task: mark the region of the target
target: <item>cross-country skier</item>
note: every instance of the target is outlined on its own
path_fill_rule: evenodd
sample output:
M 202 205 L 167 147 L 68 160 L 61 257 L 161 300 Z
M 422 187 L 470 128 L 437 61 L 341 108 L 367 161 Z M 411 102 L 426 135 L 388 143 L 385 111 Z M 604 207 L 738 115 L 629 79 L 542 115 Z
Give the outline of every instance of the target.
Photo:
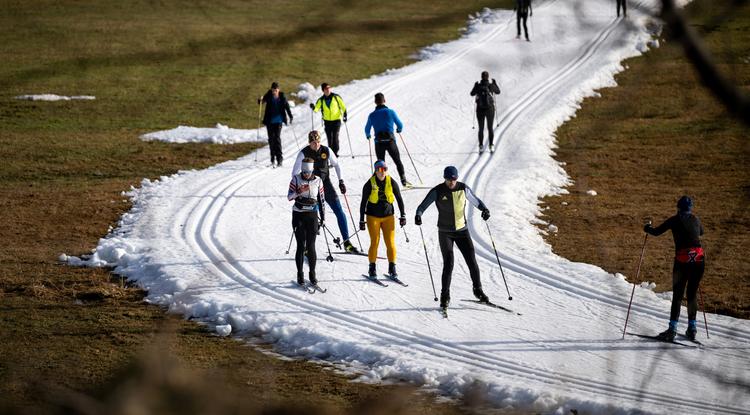
M 617 16 L 620 17 L 620 10 L 622 7 L 623 16 L 627 18 L 627 4 L 626 0 L 617 0 Z
M 314 160 L 314 174 L 322 180 L 325 191 L 325 201 L 331 208 L 335 214 L 341 235 L 344 242 L 344 247 L 347 252 L 358 253 L 358 250 L 353 246 L 349 240 L 349 233 L 347 220 L 337 193 L 331 181 L 329 172 L 330 166 L 335 169 L 339 182 L 339 189 L 343 195 L 347 192 L 340 166 L 335 155 L 328 147 L 322 145 L 320 135 L 317 130 L 313 130 L 308 135 L 309 145 L 305 147 L 299 152 L 292 171 L 293 176 L 300 172 L 303 159 L 308 158 Z
M 516 4 L 513 11 L 516 11 L 517 17 L 517 39 L 519 39 L 521 35 L 521 23 L 523 23 L 523 27 L 526 41 L 530 41 L 528 33 L 527 22 L 528 17 L 533 16 L 533 12 L 531 4 L 531 0 L 516 0 Z
M 476 110 L 476 114 L 478 122 L 478 130 L 479 152 L 481 155 L 484 150 L 484 125 L 486 120 L 487 125 L 490 153 L 494 152 L 494 118 L 496 110 L 494 96 L 494 94 L 500 94 L 500 90 L 494 77 L 490 83 L 489 74 L 486 70 L 481 73 L 481 80 L 475 83 L 470 93 L 471 96 L 475 96 Z
M 657 236 L 662 234 L 668 230 L 672 230 L 675 246 L 675 256 L 673 266 L 673 296 L 668 329 L 658 335 L 661 340 L 673 341 L 677 330 L 683 295 L 687 289 L 688 327 L 684 335 L 693 341 L 696 335 L 697 295 L 698 288 L 704 272 L 705 262 L 705 257 L 700 238 L 703 233 L 703 228 L 698 217 L 692 213 L 693 201 L 689 196 L 682 196 L 677 203 L 677 214 L 669 218 L 663 223 L 655 228 L 649 223 L 644 227 L 644 231 L 651 235 Z
M 263 97 L 258 100 L 258 105 L 262 102 L 266 104 L 262 123 L 267 127 L 268 140 L 271 157 L 271 164 L 281 166 L 283 159 L 281 140 L 282 123 L 286 125 L 292 122 L 293 118 L 288 102 L 283 92 L 280 92 L 279 86 L 277 82 L 272 82 L 271 87 Z
M 339 156 L 339 133 L 341 125 L 341 120 L 347 122 L 347 112 L 346 107 L 341 97 L 337 94 L 331 91 L 331 85 L 322 82 L 321 87 L 324 95 L 319 98 L 315 104 L 309 104 L 314 112 L 322 111 L 322 117 L 324 124 L 324 128 L 328 141 L 328 145 L 337 157 Z
M 387 174 L 387 166 L 384 160 L 379 160 L 373 164 L 375 172 L 363 186 L 360 208 L 360 230 L 364 231 L 366 226 L 370 236 L 370 246 L 368 251 L 369 267 L 368 275 L 373 278 L 377 276 L 376 269 L 376 262 L 381 230 L 387 249 L 387 256 L 389 264 L 388 273 L 393 277 L 397 277 L 396 260 L 394 201 L 398 203 L 400 214 L 399 225 L 402 227 L 406 225 L 405 209 L 398 184 Z
M 306 158 L 301 161 L 301 173 L 294 175 L 290 181 L 288 193 L 288 200 L 294 200 L 292 220 L 292 225 L 297 244 L 296 246 L 295 261 L 297 269 L 297 284 L 304 285 L 303 264 L 303 257 L 307 255 L 309 270 L 309 280 L 312 285 L 317 284 L 315 270 L 317 258 L 315 244 L 319 226 L 323 226 L 325 214 L 324 203 L 324 188 L 323 181 L 314 174 L 314 159 Z
M 454 263 L 453 250 L 453 243 L 457 245 L 462 254 L 469 269 L 473 287 L 473 294 L 480 302 L 489 302 L 488 298 L 483 291 L 480 279 L 480 273 L 476 258 L 473 242 L 467 226 L 466 213 L 466 204 L 467 200 L 482 212 L 481 217 L 486 221 L 490 216 L 490 211 L 466 184 L 457 181 L 458 177 L 458 172 L 455 166 L 447 166 L 444 170 L 444 182 L 432 188 L 416 210 L 415 224 L 421 227 L 422 221 L 421 216 L 428 207 L 434 202 L 438 210 L 438 227 L 439 243 L 443 259 L 442 284 L 440 299 L 440 307 L 445 309 L 449 305 L 451 277 Z
M 401 161 L 399 151 L 393 129 L 395 123 L 397 134 L 403 130 L 403 124 L 394 110 L 388 108 L 385 104 L 385 99 L 383 93 L 377 93 L 374 98 L 376 106 L 375 110 L 369 114 L 365 129 L 366 138 L 369 140 L 371 136 L 371 128 L 375 133 L 375 146 L 376 156 L 378 160 L 385 160 L 386 150 L 396 165 L 400 177 L 401 183 L 404 187 L 410 187 L 413 185 L 406 178 L 404 167 Z

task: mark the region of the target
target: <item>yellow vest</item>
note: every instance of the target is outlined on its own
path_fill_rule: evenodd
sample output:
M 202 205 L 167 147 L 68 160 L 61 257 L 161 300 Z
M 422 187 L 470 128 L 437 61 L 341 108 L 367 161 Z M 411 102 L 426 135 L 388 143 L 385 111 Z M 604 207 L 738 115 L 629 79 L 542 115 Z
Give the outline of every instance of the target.
M 325 96 L 318 99 L 316 103 L 314 108 L 314 112 L 322 111 L 323 115 L 323 119 L 327 121 L 331 121 L 340 120 L 342 117 L 344 112 L 346 112 L 346 107 L 344 104 L 342 99 L 337 95 L 333 95 L 331 102 L 330 107 L 325 105 Z
M 374 175 L 370 178 L 371 188 L 371 192 L 367 202 L 374 204 L 377 204 L 379 199 L 379 188 L 377 184 L 376 176 Z M 395 197 L 393 192 L 393 188 L 391 182 L 391 177 L 388 175 L 386 175 L 385 180 L 385 193 L 388 203 L 393 204 Z

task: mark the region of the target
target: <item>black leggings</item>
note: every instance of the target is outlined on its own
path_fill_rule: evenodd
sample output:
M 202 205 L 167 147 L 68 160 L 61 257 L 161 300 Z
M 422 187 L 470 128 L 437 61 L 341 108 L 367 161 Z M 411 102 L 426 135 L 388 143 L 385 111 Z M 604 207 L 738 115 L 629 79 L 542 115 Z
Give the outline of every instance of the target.
M 696 320 L 698 306 L 697 293 L 705 268 L 705 262 L 686 263 L 682 263 L 675 261 L 673 269 L 673 297 L 670 316 L 670 321 L 678 321 L 681 310 L 681 303 L 685 292 L 687 297 L 688 320 Z
M 341 122 L 340 120 L 328 121 L 324 120 L 324 127 L 325 133 L 327 137 L 329 147 L 334 153 L 338 158 L 339 154 L 339 134 L 340 130 Z
M 454 265 L 453 244 L 455 243 L 462 254 L 469 269 L 472 284 L 474 289 L 481 289 L 480 273 L 476 258 L 472 239 L 467 228 L 465 230 L 454 232 L 439 232 L 439 243 L 443 259 L 441 298 L 446 300 L 450 298 L 450 287 L 453 267 Z
M 317 259 L 315 247 L 315 243 L 319 225 L 317 212 L 299 212 L 293 211 L 292 224 L 294 231 L 296 242 L 296 246 L 295 261 L 298 273 L 303 272 L 303 265 L 306 249 L 311 279 L 315 276 L 316 259 Z
M 375 141 L 375 147 L 376 155 L 378 160 L 385 160 L 386 150 L 393 160 L 394 163 L 396 164 L 397 170 L 402 181 L 405 180 L 405 170 L 403 165 L 400 159 L 400 153 L 395 140 L 394 139 L 386 141 Z
M 523 24 L 523 26 L 525 37 L 528 41 L 529 39 L 528 30 L 527 26 L 527 22 L 528 14 L 519 12 L 517 14 L 517 36 L 519 36 L 520 38 L 521 32 L 521 21 Z
M 619 18 L 620 14 L 620 8 L 622 8 L 623 14 L 626 15 L 627 15 L 627 9 L 626 0 L 617 0 L 617 15 Z
M 493 146 L 494 140 L 494 118 L 495 112 L 492 108 L 488 110 L 477 110 L 476 112 L 478 123 L 478 135 L 479 145 L 483 147 L 484 137 L 484 130 L 485 120 L 486 118 L 487 125 L 489 144 Z
M 278 164 L 281 164 L 283 157 L 282 152 L 281 139 L 280 134 L 281 136 L 282 123 L 274 124 L 267 125 L 268 140 L 272 164 L 275 159 Z

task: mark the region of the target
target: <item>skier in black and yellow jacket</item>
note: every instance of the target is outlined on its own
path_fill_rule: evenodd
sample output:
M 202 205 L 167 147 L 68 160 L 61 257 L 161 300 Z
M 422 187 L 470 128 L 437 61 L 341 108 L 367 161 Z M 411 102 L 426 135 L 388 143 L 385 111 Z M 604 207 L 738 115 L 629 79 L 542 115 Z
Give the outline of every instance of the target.
M 442 284 L 440 300 L 440 308 L 446 308 L 450 300 L 450 288 L 452 272 L 454 263 L 453 250 L 454 243 L 458 246 L 469 269 L 473 287 L 473 294 L 480 302 L 489 302 L 488 298 L 483 291 L 480 279 L 480 274 L 472 239 L 467 226 L 466 213 L 466 200 L 482 211 L 482 218 L 486 221 L 490 216 L 490 211 L 466 184 L 457 181 L 458 177 L 458 172 L 455 166 L 447 166 L 444 170 L 444 182 L 432 188 L 417 209 L 415 219 L 415 225 L 422 226 L 421 214 L 434 202 L 438 210 L 439 243 L 443 259 Z
M 368 275 L 373 278 L 377 276 L 375 263 L 379 244 L 381 229 L 386 245 L 389 264 L 388 274 L 397 278 L 396 261 L 394 201 L 398 203 L 400 214 L 399 223 L 401 227 L 406 226 L 405 209 L 398 184 L 387 173 L 387 166 L 384 160 L 378 160 L 374 165 L 375 172 L 364 185 L 360 207 L 360 230 L 365 230 L 365 226 L 367 227 L 371 243 L 368 253 L 369 265 Z
M 339 133 L 341 125 L 341 120 L 347 122 L 347 110 L 343 100 L 339 95 L 331 91 L 331 85 L 322 82 L 321 87 L 323 94 L 315 103 L 310 105 L 314 112 L 322 111 L 322 117 L 324 124 L 324 129 L 328 141 L 328 145 L 337 157 L 339 156 Z

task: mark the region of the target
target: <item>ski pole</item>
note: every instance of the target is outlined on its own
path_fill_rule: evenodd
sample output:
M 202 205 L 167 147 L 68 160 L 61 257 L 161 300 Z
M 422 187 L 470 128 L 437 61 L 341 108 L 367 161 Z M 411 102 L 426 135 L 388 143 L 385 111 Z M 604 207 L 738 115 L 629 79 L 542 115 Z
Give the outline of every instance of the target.
M 329 242 L 328 244 L 327 233 L 325 232 L 323 232 L 328 252 L 328 255 L 326 259 L 328 262 L 332 262 L 335 260 L 334 259 L 331 252 Z M 324 224 L 323 227 L 326 231 L 327 229 L 327 228 Z
M 351 220 L 354 227 L 355 224 L 348 200 L 348 198 L 345 193 L 342 193 L 344 197 L 350 217 Z M 358 242 L 360 249 L 360 251 L 363 251 L 362 244 L 361 246 L 361 241 L 358 234 L 354 233 L 357 237 Z
M 288 249 L 286 250 L 285 254 L 289 254 L 291 248 L 291 244 L 297 229 L 296 226 L 293 230 L 293 232 L 290 238 Z
M 374 174 L 374 168 L 372 156 L 372 145 L 369 138 L 367 138 L 368 143 L 368 147 L 370 159 L 371 174 Z
M 488 224 L 486 220 L 485 222 L 486 226 L 491 239 L 492 244 L 497 261 L 506 287 L 506 291 L 508 292 L 508 300 L 512 300 L 513 298 L 510 294 L 506 278 L 505 277 L 503 269 L 499 259 L 499 257 L 495 244 L 494 239 L 492 235 Z
M 475 128 L 476 122 L 476 107 L 473 113 L 471 113 L 472 123 L 472 130 L 476 129 Z
M 433 278 L 431 271 L 427 249 L 423 233 L 421 226 L 419 226 L 421 236 L 423 244 L 425 255 L 426 260 L 430 277 L 432 285 L 434 296 L 434 301 L 438 301 L 438 297 L 437 296 Z
M 300 150 L 301 150 L 298 139 L 296 132 L 294 128 L 290 126 L 291 131 L 292 130 L 295 141 L 299 151 Z
M 419 174 L 415 164 L 406 144 L 401 133 L 398 133 L 402 143 L 403 143 L 405 149 L 415 170 L 417 176 L 421 184 L 423 182 Z
M 341 249 L 341 242 L 340 238 L 334 236 L 331 231 L 326 227 L 328 226 L 323 226 L 324 232 L 326 232 L 332 236 L 332 240 L 336 246 L 337 248 Z
M 260 135 L 262 111 L 263 104 L 262 100 L 262 96 L 261 98 L 259 98 L 258 123 L 257 136 L 256 141 L 260 143 Z M 258 150 L 256 150 L 255 153 L 255 160 L 257 163 L 258 159 Z
M 346 121 L 344 121 L 345 129 L 350 147 L 351 158 L 354 159 L 353 149 L 352 145 L 348 128 L 348 125 Z
M 703 302 L 702 291 L 699 286 L 698 290 L 701 308 L 703 312 L 704 318 L 704 322 L 706 330 L 707 338 L 710 338 L 708 328 L 705 309 Z
M 315 130 L 314 123 L 314 108 L 313 104 L 309 104 L 311 105 L 310 110 L 311 108 L 311 131 L 314 130 Z
M 401 227 L 401 228 L 403 232 L 407 243 L 411 242 L 410 241 L 407 234 L 404 226 Z
M 624 340 L 628 321 L 632 302 L 634 295 L 636 284 L 636 282 L 638 279 L 644 255 L 648 234 L 645 234 L 644 240 L 636 273 L 631 294 L 630 302 L 629 303 L 622 337 Z

